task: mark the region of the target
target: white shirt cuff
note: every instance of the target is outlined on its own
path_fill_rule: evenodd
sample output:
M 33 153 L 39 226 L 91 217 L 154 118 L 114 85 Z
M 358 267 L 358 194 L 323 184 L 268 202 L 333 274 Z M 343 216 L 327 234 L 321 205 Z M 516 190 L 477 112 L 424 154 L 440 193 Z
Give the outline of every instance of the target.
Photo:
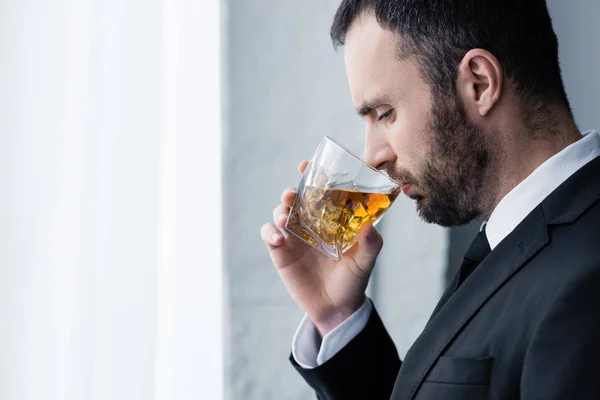
M 371 301 L 367 298 L 361 307 L 353 314 L 334 329 L 324 336 L 321 342 L 315 326 L 307 315 L 305 315 L 298 328 L 294 336 L 292 344 L 292 354 L 295 360 L 302 368 L 307 369 L 315 368 L 325 363 L 341 350 L 364 329 L 369 319 L 373 307 Z

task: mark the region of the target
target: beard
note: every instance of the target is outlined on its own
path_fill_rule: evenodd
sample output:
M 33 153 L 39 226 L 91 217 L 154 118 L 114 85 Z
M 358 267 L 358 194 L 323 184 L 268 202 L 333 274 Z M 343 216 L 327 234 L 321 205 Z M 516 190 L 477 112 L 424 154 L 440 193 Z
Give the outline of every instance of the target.
M 438 96 L 432 107 L 432 116 L 429 124 L 432 138 L 432 144 L 425 157 L 426 161 L 418 177 L 406 172 L 391 172 L 390 175 L 402 177 L 404 181 L 413 182 L 423 194 L 411 196 L 417 203 L 417 210 L 421 218 L 427 222 L 447 227 L 462 225 L 482 216 L 484 179 L 489 166 L 490 154 L 486 141 L 486 135 L 483 129 L 474 125 L 468 120 L 465 110 L 456 95 L 452 96 Z

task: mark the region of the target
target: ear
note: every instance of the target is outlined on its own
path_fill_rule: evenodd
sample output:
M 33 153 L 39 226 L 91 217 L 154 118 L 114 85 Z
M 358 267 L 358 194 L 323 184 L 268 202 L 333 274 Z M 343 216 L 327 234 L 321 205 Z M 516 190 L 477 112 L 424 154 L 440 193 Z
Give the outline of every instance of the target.
M 497 58 L 488 51 L 481 49 L 471 49 L 463 58 L 458 68 L 457 87 L 458 92 L 463 100 L 466 107 L 482 116 L 486 116 L 498 101 L 502 93 L 503 77 L 503 71 Z

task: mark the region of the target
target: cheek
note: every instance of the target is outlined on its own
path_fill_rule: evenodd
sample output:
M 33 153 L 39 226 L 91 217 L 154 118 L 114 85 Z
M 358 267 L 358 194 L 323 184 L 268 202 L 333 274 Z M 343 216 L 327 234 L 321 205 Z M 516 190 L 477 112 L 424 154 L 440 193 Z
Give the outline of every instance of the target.
M 414 174 L 419 172 L 415 169 L 425 161 L 430 144 L 431 134 L 428 113 L 423 112 L 417 108 L 411 107 L 397 114 L 397 117 L 391 127 L 390 143 L 394 151 L 398 158 L 397 162 L 399 167 L 407 169 Z

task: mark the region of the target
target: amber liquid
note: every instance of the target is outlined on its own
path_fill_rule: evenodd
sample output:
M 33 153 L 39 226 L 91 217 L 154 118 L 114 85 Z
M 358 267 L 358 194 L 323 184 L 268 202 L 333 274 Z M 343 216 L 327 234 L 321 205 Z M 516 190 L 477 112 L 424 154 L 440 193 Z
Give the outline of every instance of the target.
M 372 193 L 339 189 L 324 189 L 313 187 L 305 187 L 301 202 L 296 201 L 292 209 L 290 222 L 296 226 L 303 225 L 311 231 L 329 246 L 333 248 L 338 246 L 343 252 L 356 243 L 356 236 L 362 226 L 377 219 L 388 209 L 399 194 L 400 188 L 389 194 Z M 296 232 L 313 245 L 319 247 L 318 243 L 309 233 L 302 229 L 297 229 Z

